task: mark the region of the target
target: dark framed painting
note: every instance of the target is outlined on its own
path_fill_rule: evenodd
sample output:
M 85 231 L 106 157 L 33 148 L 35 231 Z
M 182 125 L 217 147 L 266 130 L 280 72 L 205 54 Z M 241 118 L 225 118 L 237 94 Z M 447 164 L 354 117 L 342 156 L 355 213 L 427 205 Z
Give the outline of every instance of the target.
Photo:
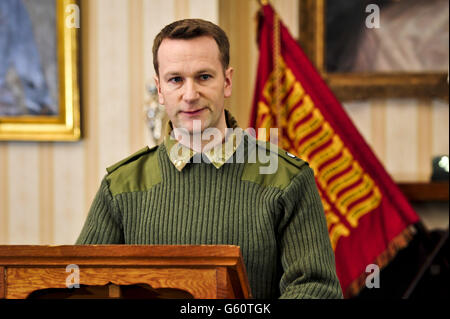
M 299 42 L 306 53 L 338 98 L 342 101 L 371 98 L 416 97 L 442 98 L 448 100 L 448 55 L 449 27 L 448 0 L 300 0 L 299 5 L 300 9 Z
M 80 38 L 79 40 L 80 13 L 79 2 L 74 0 L 3 0 L 0 3 L 0 140 L 45 141 L 75 141 L 80 139 L 81 133 L 80 127 L 79 56 Z

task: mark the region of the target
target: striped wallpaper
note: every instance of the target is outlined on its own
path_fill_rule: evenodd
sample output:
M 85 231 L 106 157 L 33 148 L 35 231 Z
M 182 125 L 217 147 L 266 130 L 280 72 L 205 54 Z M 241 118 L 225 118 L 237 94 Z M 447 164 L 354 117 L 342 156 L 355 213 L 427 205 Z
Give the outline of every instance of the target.
M 145 84 L 153 83 L 152 46 L 153 38 L 162 27 L 176 19 L 191 17 L 204 18 L 220 24 L 229 34 L 231 45 L 231 63 L 235 70 L 233 81 L 234 92 L 227 105 L 242 127 L 246 128 L 248 124 L 258 54 L 255 40 L 257 0 L 226 0 L 83 0 L 82 5 L 82 59 L 83 63 L 82 100 L 83 139 L 75 143 L 45 142 L 0 142 L 0 244 L 73 244 L 79 233 L 106 167 L 148 144 L 154 145 L 145 126 L 143 108 L 146 97 Z M 427 180 L 431 172 L 431 155 L 449 153 L 449 141 L 448 104 L 438 100 L 414 99 L 393 99 L 346 103 L 345 107 L 359 129 L 395 179 L 401 181 Z M 296 0 L 274 0 L 273 3 L 294 36 L 298 35 L 298 5 Z

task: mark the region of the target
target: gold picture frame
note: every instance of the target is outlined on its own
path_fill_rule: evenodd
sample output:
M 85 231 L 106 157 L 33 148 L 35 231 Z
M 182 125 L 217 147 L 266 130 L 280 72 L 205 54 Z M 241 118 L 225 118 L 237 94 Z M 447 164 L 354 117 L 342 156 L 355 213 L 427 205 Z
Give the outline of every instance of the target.
M 10 116 L 0 116 L 0 140 L 7 141 L 78 141 L 81 137 L 80 119 L 79 64 L 79 49 L 80 45 L 78 24 L 77 28 L 67 23 L 68 15 L 73 14 L 70 8 L 78 8 L 79 15 L 79 1 L 75 0 L 55 0 L 56 42 L 56 52 L 58 71 L 56 78 L 58 82 L 58 115 L 32 115 Z
M 329 73 L 326 69 L 326 45 L 325 41 L 326 37 L 326 0 L 299 0 L 299 42 L 307 55 L 316 67 L 323 78 L 327 83 L 338 99 L 342 101 L 367 99 L 370 98 L 402 98 L 406 97 L 425 98 L 441 98 L 448 101 L 448 90 L 447 73 L 430 72 L 414 73 L 395 72 L 381 73 L 376 72 L 372 73 L 339 73 L 335 72 Z

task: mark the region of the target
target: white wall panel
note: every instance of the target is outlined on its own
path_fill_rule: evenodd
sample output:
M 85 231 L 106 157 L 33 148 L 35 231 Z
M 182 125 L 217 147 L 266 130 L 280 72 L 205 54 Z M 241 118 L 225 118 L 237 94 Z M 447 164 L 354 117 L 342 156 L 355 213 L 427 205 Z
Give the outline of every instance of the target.
M 396 181 L 416 181 L 418 176 L 417 145 L 417 124 L 418 122 L 417 101 L 413 99 L 393 99 L 388 101 L 388 106 L 386 110 L 386 160 L 385 165 Z
M 39 237 L 39 168 L 38 143 L 9 143 L 8 148 L 8 161 L 9 165 L 8 170 L 9 192 L 9 244 L 36 244 L 40 242 Z
M 81 142 L 74 144 L 63 144 L 54 149 L 54 178 L 53 205 L 54 209 L 53 234 L 53 244 L 74 244 L 80 232 L 85 219 L 84 212 L 85 193 L 82 185 L 84 185 L 84 146 Z
M 99 43 L 97 50 L 98 60 L 97 74 L 98 78 L 98 104 L 90 107 L 98 107 L 98 125 L 99 139 L 98 143 L 99 169 L 99 179 L 106 174 L 105 168 L 129 155 L 130 151 L 129 143 L 130 139 L 129 134 L 130 102 L 129 52 L 129 2 L 120 0 L 98 0 L 97 34 Z

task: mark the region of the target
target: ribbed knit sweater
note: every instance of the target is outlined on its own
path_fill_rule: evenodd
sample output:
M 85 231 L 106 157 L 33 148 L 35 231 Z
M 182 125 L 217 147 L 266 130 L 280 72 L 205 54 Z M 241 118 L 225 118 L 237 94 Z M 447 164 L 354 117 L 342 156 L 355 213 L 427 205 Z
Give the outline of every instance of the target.
M 278 156 L 278 168 L 276 174 L 266 175 L 257 174 L 256 170 L 262 163 L 237 163 L 235 158 L 219 168 L 207 163 L 189 163 L 180 173 L 170 161 L 165 145 L 161 144 L 154 148 L 140 151 L 109 170 L 102 183 L 89 212 L 86 222 L 76 243 L 81 244 L 156 244 L 160 245 L 201 244 L 227 244 L 240 246 L 247 272 L 252 293 L 255 298 L 342 298 L 341 288 L 336 275 L 334 256 L 330 243 L 322 205 L 316 186 L 312 169 L 305 162 L 284 156 L 282 150 L 270 156 Z M 251 137 L 247 135 L 240 147 L 244 147 L 246 155 Z

